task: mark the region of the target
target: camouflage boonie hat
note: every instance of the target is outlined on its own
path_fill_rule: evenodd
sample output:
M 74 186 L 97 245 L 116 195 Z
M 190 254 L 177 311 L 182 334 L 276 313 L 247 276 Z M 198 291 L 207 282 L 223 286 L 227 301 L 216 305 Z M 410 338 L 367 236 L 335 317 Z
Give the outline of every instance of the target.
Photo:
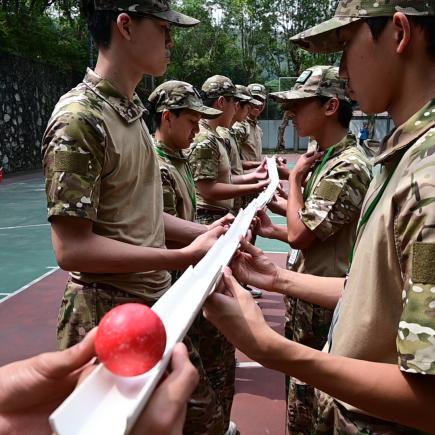
M 128 12 L 149 15 L 182 27 L 188 27 L 193 26 L 199 23 L 199 20 L 181 13 L 175 11 L 171 9 L 171 0 L 93 0 L 94 4 L 95 10 L 105 10 L 121 12 Z
M 216 75 L 207 79 L 202 86 L 202 90 L 207 98 L 217 98 L 221 96 L 225 96 L 237 98 L 242 99 L 244 98 L 238 92 L 235 86 L 231 80 L 227 77 L 220 75 Z
M 264 102 L 266 100 L 267 96 L 267 92 L 265 86 L 261 84 L 253 83 L 255 84 L 251 84 L 247 87 L 253 96 L 255 98 L 259 99 Z
M 147 100 L 154 106 L 154 110 L 158 113 L 162 112 L 165 110 L 188 109 L 192 110 L 201 114 L 203 118 L 211 119 L 219 117 L 222 113 L 221 111 L 204 105 L 199 92 L 190 84 L 186 82 L 172 80 L 164 83 L 157 87 L 151 94 Z
M 338 39 L 338 29 L 339 29 L 349 24 L 366 18 L 384 16 L 392 16 L 397 12 L 402 12 L 407 15 L 414 16 L 431 16 L 435 15 L 435 0 L 341 0 L 338 5 L 337 9 L 333 18 L 300 33 L 290 38 L 290 41 L 309 51 L 326 53 L 340 51 L 342 50 L 342 45 Z
M 314 66 L 306 70 L 300 75 L 292 89 L 288 91 L 277 92 L 269 94 L 271 98 L 281 103 L 290 101 L 316 97 L 327 97 L 331 98 L 335 97 L 341 100 L 350 101 L 346 93 L 346 81 L 339 77 L 339 71 L 338 67 L 328 66 Z

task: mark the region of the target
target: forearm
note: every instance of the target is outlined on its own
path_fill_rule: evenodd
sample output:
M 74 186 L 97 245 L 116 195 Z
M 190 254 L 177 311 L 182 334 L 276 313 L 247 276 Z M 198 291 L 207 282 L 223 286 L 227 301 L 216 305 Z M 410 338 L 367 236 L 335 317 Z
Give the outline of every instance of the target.
M 66 238 L 59 237 L 54 229 L 52 235 L 53 245 L 58 263 L 63 270 L 96 273 L 130 273 L 154 270 L 176 270 L 186 268 L 196 260 L 189 253 L 188 248 L 169 250 L 162 248 L 154 248 L 138 246 L 100 236 L 94 233 L 86 234 L 82 237 Z
M 230 184 L 215 182 L 213 183 L 207 183 L 207 185 L 203 187 L 201 185 L 199 188 L 201 195 L 205 200 L 224 200 L 255 193 L 259 192 L 259 188 L 257 184 Z
M 271 231 L 266 234 L 260 234 L 260 236 L 265 237 L 271 239 L 275 239 L 283 242 L 288 243 L 287 236 L 287 227 L 283 226 L 273 225 Z
M 231 182 L 234 184 L 243 184 L 254 183 L 258 180 L 257 179 L 255 175 L 255 172 L 251 172 L 241 175 L 232 175 L 231 178 Z
M 167 240 L 184 244 L 189 244 L 200 235 L 207 231 L 208 229 L 206 225 L 198 224 L 194 222 L 187 221 L 166 213 L 164 213 L 164 218 L 165 236 Z
M 260 165 L 261 163 L 261 161 L 252 161 L 242 160 L 242 165 L 243 169 L 250 170 L 250 169 L 254 169 Z
M 337 356 L 315 350 L 288 340 L 271 330 L 269 339 L 270 347 L 259 360 L 264 366 L 275 369 L 297 378 L 329 394 L 335 398 L 354 406 L 378 417 L 433 433 L 434 429 L 432 415 L 435 408 L 435 397 L 433 393 L 435 377 L 430 376 L 403 374 L 396 365 L 371 362 Z
M 331 309 L 335 308 L 344 288 L 345 278 L 322 277 L 290 271 L 279 267 L 273 286 L 270 290 L 280 293 L 284 295 L 303 300 L 307 302 Z
M 301 249 L 307 249 L 316 238 L 314 234 L 300 219 L 299 212 L 304 206 L 304 200 L 301 185 L 302 180 L 301 180 L 300 176 L 294 176 L 292 175 L 289 180 L 289 194 L 287 204 L 287 217 L 288 241 L 294 248 Z

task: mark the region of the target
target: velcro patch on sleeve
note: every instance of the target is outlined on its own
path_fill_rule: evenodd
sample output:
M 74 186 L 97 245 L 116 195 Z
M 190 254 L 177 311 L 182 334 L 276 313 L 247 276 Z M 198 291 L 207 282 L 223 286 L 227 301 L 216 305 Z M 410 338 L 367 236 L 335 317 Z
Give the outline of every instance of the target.
M 199 159 L 210 159 L 213 157 L 213 153 L 211 149 L 205 148 L 201 148 L 197 150 L 197 155 Z
M 54 171 L 59 172 L 67 172 L 85 176 L 88 173 L 89 157 L 87 154 L 83 154 L 78 152 L 56 151 L 54 158 Z
M 414 283 L 429 284 L 435 283 L 435 243 L 414 242 L 412 250 L 412 280 Z
M 335 203 L 339 197 L 340 194 L 342 189 L 340 186 L 332 182 L 327 180 L 323 180 L 316 189 L 315 192 L 316 196 L 317 196 L 328 201 Z

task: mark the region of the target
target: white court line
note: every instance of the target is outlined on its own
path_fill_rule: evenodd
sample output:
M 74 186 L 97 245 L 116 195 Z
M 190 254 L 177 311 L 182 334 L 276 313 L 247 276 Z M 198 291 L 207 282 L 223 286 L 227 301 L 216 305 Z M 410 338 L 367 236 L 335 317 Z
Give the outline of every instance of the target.
M 263 253 L 268 254 L 283 254 L 287 255 L 289 253 L 285 251 L 284 252 L 282 251 L 264 251 L 263 249 Z
M 263 367 L 262 365 L 256 362 L 237 362 L 236 365 L 237 368 L 256 368 Z
M 35 227 L 48 226 L 51 224 L 47 223 L 45 224 L 38 224 L 28 225 L 16 226 L 4 227 L 0 227 L 0 231 L 1 230 L 17 229 L 28 228 Z
M 33 285 L 37 283 L 55 272 L 60 268 L 56 267 L 42 275 L 24 286 L 17 290 L 12 293 L 8 293 L 9 296 L 1 300 L 0 299 L 0 304 L 11 298 L 21 292 L 27 289 Z

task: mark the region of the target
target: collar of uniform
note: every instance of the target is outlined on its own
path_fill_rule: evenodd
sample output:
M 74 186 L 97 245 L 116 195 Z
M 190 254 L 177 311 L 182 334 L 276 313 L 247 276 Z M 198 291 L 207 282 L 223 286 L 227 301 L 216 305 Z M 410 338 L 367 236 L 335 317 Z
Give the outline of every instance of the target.
M 413 143 L 427 131 L 435 125 L 435 99 L 433 99 L 407 121 L 403 124 L 391 132 L 383 141 L 381 145 L 381 151 L 378 157 L 375 157 L 374 164 L 384 163 L 395 157 L 398 152 L 408 147 Z
M 169 158 L 174 158 L 178 160 L 182 160 L 184 161 L 188 159 L 183 155 L 183 154 L 181 150 L 175 150 L 164 143 L 162 141 L 154 140 L 155 146 L 159 148 L 167 154 Z
M 254 126 L 257 125 L 257 119 L 253 119 L 248 117 L 246 120 L 249 124 L 254 125 Z
M 89 68 L 88 68 L 83 81 L 88 88 L 89 88 L 105 101 L 129 124 L 142 117 L 146 110 L 138 96 L 134 94 L 132 102 L 124 96 L 108 81 L 104 79 Z
M 212 132 L 210 133 L 216 134 L 216 132 L 208 123 L 205 119 L 201 119 L 199 122 L 199 125 L 200 129 L 206 130 L 208 132 Z
M 332 153 L 331 158 L 335 157 L 341 153 L 347 148 L 351 146 L 355 146 L 356 140 L 355 142 L 355 137 L 351 134 L 347 134 L 343 139 L 338 142 L 335 146 L 334 152 Z

